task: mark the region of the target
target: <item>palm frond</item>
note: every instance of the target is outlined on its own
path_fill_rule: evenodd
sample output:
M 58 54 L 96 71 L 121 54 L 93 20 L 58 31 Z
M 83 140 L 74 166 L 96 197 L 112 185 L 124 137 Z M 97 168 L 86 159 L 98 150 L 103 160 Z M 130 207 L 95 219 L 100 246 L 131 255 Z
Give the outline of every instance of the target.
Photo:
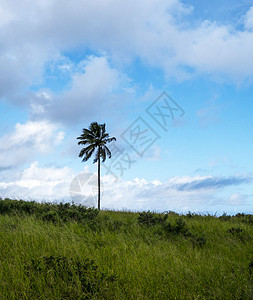
M 105 139 L 110 135 L 107 133 L 103 133 L 101 139 L 105 140 L 103 139 Z
M 110 138 L 105 139 L 105 143 L 109 143 L 113 141 L 116 141 L 116 138 L 114 137 Z
M 89 131 L 96 137 L 98 138 L 100 137 L 101 127 L 97 122 L 92 122 L 89 127 Z
M 89 139 L 93 139 L 97 137 L 93 134 L 91 133 L 86 133 L 84 134 L 83 134 L 80 136 L 76 138 L 82 140 Z
M 88 151 L 84 153 L 83 160 L 81 161 L 85 162 L 90 158 L 95 150 L 95 147 L 92 148 Z
M 84 139 L 78 142 L 78 145 L 81 145 L 92 144 L 96 145 L 96 139 L 92 138 L 94 139 Z
M 101 135 L 102 137 L 105 133 L 105 124 L 101 124 L 100 126 L 101 130 Z
M 79 154 L 79 157 L 82 157 L 88 153 L 93 149 L 95 149 L 95 146 L 94 145 L 90 145 L 86 147 L 81 150 Z
M 81 140 L 83 141 L 79 141 L 78 144 L 79 146 L 80 144 L 83 145 L 90 144 L 88 140 Z
M 106 159 L 106 154 L 104 146 L 101 150 L 101 155 L 102 161 L 103 163 Z
M 108 157 L 109 158 L 111 158 L 111 152 L 107 146 L 105 144 L 103 148 L 105 150 L 106 154 Z
M 106 144 L 116 140 L 116 138 L 114 137 L 110 138 L 108 133 L 106 133 L 106 131 L 105 124 L 99 124 L 96 122 L 92 122 L 89 127 L 89 129 L 84 128 L 81 135 L 76 138 L 79 140 L 78 145 L 82 145 L 86 146 L 80 151 L 79 156 L 79 157 L 83 157 L 83 161 L 87 161 L 91 156 L 94 153 L 95 149 L 98 149 L 95 154 L 94 163 L 98 161 L 101 158 L 103 162 L 105 161 L 107 157 L 111 159 L 111 153 Z

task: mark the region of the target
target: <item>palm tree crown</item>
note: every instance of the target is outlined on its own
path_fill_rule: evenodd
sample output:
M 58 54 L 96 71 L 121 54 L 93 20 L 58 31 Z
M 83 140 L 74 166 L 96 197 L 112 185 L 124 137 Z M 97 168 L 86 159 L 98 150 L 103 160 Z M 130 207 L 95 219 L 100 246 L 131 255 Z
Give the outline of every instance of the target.
M 83 158 L 82 161 L 85 162 L 91 157 L 94 152 L 95 152 L 95 157 L 93 163 L 98 162 L 98 209 L 100 209 L 100 157 L 104 163 L 108 155 L 108 158 L 111 158 L 111 153 L 106 144 L 116 140 L 115 137 L 110 138 L 108 133 L 106 133 L 105 124 L 99 124 L 96 122 L 92 122 L 89 127 L 89 129 L 83 129 L 83 133 L 76 139 L 79 139 L 78 145 L 84 145 L 85 147 L 80 151 L 79 156 Z
M 111 157 L 111 153 L 106 144 L 116 140 L 116 138 L 115 137 L 109 138 L 109 134 L 105 132 L 105 124 L 99 124 L 96 122 L 92 122 L 89 127 L 89 129 L 83 129 L 83 133 L 76 139 L 79 139 L 78 145 L 88 145 L 80 151 L 79 156 L 79 157 L 83 157 L 83 162 L 87 161 L 92 155 L 97 147 L 97 152 L 95 153 L 95 157 L 93 163 L 95 163 L 98 161 L 99 157 L 101 157 L 103 162 L 106 160 L 107 154 L 110 159 Z

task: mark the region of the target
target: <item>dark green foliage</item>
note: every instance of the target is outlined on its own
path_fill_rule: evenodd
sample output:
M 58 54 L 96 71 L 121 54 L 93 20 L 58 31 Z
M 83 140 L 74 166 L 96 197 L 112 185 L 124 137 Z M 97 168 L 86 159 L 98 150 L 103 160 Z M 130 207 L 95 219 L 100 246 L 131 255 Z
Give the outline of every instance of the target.
M 106 124 L 99 124 L 96 122 L 92 122 L 89 127 L 89 129 L 84 128 L 82 133 L 81 136 L 80 136 L 76 138 L 80 140 L 77 145 L 84 145 L 85 147 L 80 151 L 79 156 L 83 158 L 82 162 L 86 162 L 92 155 L 94 153 L 95 157 L 93 162 L 96 163 L 101 158 L 103 162 L 105 161 L 107 156 L 111 159 L 111 153 L 106 144 L 116 140 L 116 138 L 114 137 L 110 138 L 108 133 L 106 133 Z M 95 154 L 95 153 L 96 148 L 97 150 Z
M 250 239 L 250 237 L 248 233 L 243 229 L 239 227 L 231 227 L 231 228 L 227 230 L 227 234 L 228 233 L 233 237 L 239 240 L 244 243 Z
M 139 224 L 143 225 L 143 224 L 149 227 L 156 227 L 155 233 L 159 235 L 167 237 L 172 238 L 176 236 L 182 236 L 186 238 L 190 238 L 193 246 L 194 247 L 202 248 L 206 243 L 206 238 L 202 233 L 201 235 L 197 234 L 193 234 L 186 225 L 185 220 L 181 217 L 177 218 L 173 223 L 168 220 L 168 214 L 164 215 L 162 214 L 158 215 L 149 211 L 145 212 L 139 214 L 138 221 Z M 192 218 L 194 214 L 187 214 L 186 217 L 188 218 Z
M 250 275 L 253 275 L 253 260 L 249 263 L 248 267 Z
M 34 201 L 13 200 L 12 200 L 8 198 L 4 199 L 4 200 L 0 198 L 0 214 L 21 213 L 32 214 L 38 209 L 38 205 L 40 205 Z
M 206 243 L 206 237 L 203 235 L 199 235 L 201 236 L 192 236 L 191 238 L 192 244 L 195 249 L 195 247 L 202 248 Z
M 38 203 L 34 201 L 30 201 L 3 199 L 0 198 L 0 214 L 30 215 L 33 215 L 45 221 L 49 221 L 55 223 L 70 221 L 86 222 L 94 220 L 97 216 L 99 212 L 97 209 L 84 207 L 84 206 L 67 203 L 54 204 L 48 203 Z
M 194 216 L 194 214 L 189 211 L 186 215 L 186 217 L 191 218 L 195 217 Z
M 187 227 L 185 222 L 182 217 L 177 218 L 174 224 L 168 221 L 168 214 L 156 214 L 149 211 L 148 212 L 144 212 L 140 213 L 138 218 L 138 222 L 140 225 L 144 225 L 150 227 L 157 227 L 156 233 L 160 235 L 168 235 L 166 236 L 178 235 L 180 234 L 185 236 L 189 236 L 191 235 L 189 230 Z
M 252 225 L 253 225 L 253 216 L 251 215 L 245 215 L 244 219 L 242 221 L 247 224 Z
M 228 228 L 227 232 L 233 234 L 231 235 L 239 234 L 243 232 L 243 229 L 239 228 L 240 227 L 236 228 L 233 227 L 229 229 Z
M 162 225 L 162 227 L 164 231 L 167 235 L 178 235 L 180 234 L 186 236 L 190 236 L 190 232 L 186 225 L 186 224 L 182 217 L 179 218 L 175 220 L 177 221 L 173 224 L 172 224 L 169 222 L 164 222 Z
M 231 216 L 226 214 L 227 213 L 223 213 L 223 215 L 219 217 L 220 220 L 225 221 L 230 221 L 232 217 Z
M 250 214 L 239 213 L 233 216 L 227 215 L 225 212 L 223 215 L 218 218 L 222 220 L 223 221 L 240 222 L 246 223 L 245 224 L 253 225 L 253 216 Z
M 186 215 L 187 218 L 193 218 L 199 216 L 198 214 L 194 213 L 193 213 L 189 211 Z
M 235 217 L 242 218 L 246 215 L 243 213 L 237 213 L 235 216 Z
M 179 214 L 173 211 L 169 211 L 171 210 L 167 211 L 164 211 L 163 214 L 167 214 L 169 216 L 179 216 Z
M 188 235 L 189 231 L 189 230 L 186 226 L 186 224 L 184 220 L 182 219 L 184 218 L 179 218 L 176 220 L 176 224 L 172 227 L 173 232 L 177 234 L 182 234 L 186 236 Z
M 166 220 L 168 217 L 168 215 L 167 214 L 163 215 L 156 214 L 149 211 L 148 212 L 144 212 L 140 213 L 138 219 L 138 223 L 142 225 L 153 226 L 159 224 L 163 224 Z
M 43 280 L 50 289 L 54 289 L 55 285 L 60 285 L 61 289 L 62 299 L 94 299 L 99 292 L 102 286 L 106 285 L 106 282 L 111 282 L 115 281 L 115 276 L 109 276 L 108 274 L 100 272 L 94 261 L 88 258 L 84 261 L 82 261 L 62 256 L 46 256 L 41 259 L 35 259 L 29 264 L 25 266 L 25 274 L 29 279 L 31 288 L 29 292 L 30 296 L 40 298 L 40 290 L 36 283 L 38 275 Z
M 74 204 L 66 203 L 64 204 L 60 203 L 56 208 L 58 208 L 56 210 L 58 214 L 60 219 L 63 221 L 73 220 L 81 222 L 82 221 L 89 221 L 94 220 L 97 216 L 99 212 L 97 209 L 91 208 L 87 208 L 85 207 L 80 205 L 78 206 Z
M 42 220 L 45 221 L 49 221 L 55 223 L 59 222 L 60 220 L 58 213 L 55 211 L 48 211 L 41 215 Z
M 253 216 L 249 214 L 240 213 L 236 214 L 233 218 L 233 219 L 237 220 L 246 224 L 253 225 Z

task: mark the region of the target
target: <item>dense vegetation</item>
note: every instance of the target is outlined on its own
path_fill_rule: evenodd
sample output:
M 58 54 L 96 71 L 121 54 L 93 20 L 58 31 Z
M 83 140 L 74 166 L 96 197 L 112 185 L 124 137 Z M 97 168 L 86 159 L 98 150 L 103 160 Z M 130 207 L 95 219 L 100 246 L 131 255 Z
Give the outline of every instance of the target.
M 0 201 L 0 299 L 253 299 L 253 216 L 242 214 L 231 216 L 225 214 L 220 217 L 208 215 L 204 216 L 190 213 L 182 215 L 172 212 L 166 212 L 159 214 L 148 212 L 137 213 L 129 212 L 101 211 L 71 204 L 56 204 L 29 202 L 6 199 Z

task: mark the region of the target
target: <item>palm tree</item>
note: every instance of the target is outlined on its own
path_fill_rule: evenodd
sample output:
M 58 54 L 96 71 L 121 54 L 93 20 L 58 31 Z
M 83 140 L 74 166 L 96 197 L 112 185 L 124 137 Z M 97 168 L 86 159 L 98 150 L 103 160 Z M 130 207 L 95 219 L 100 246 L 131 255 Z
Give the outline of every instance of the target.
M 107 156 L 111 159 L 111 153 L 106 144 L 116 140 L 115 137 L 110 138 L 108 133 L 106 133 L 105 124 L 99 124 L 96 122 L 92 122 L 89 127 L 89 129 L 83 129 L 83 133 L 76 139 L 79 139 L 78 145 L 87 145 L 79 152 L 79 157 L 83 157 L 82 161 L 85 162 L 90 158 L 96 149 L 95 156 L 93 163 L 98 162 L 98 210 L 100 210 L 100 158 L 102 158 L 102 162 L 106 161 Z

